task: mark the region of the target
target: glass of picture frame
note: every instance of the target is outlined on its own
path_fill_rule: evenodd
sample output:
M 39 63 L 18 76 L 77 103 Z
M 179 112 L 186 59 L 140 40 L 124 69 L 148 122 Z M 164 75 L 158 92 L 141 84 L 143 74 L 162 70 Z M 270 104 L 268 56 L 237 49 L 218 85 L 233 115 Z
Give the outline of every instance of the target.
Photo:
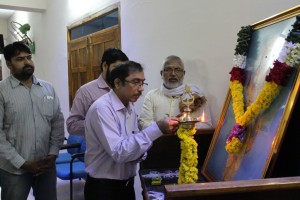
M 268 170 L 275 161 L 287 127 L 299 90 L 300 79 L 299 74 L 299 66 L 293 72 L 286 86 L 282 88 L 279 94 L 270 106 L 259 115 L 248 127 L 247 132 L 248 136 L 242 152 L 235 154 L 228 154 L 225 149 L 226 140 L 229 135 L 231 130 L 235 123 L 235 119 L 232 107 L 232 101 L 230 91 L 228 92 L 212 141 L 203 166 L 200 173 L 209 181 L 246 180 L 264 178 Z M 246 70 L 246 81 L 244 87 L 244 93 L 245 105 L 248 106 L 254 101 L 264 84 L 265 78 L 281 50 L 288 34 L 296 20 L 296 16 L 300 15 L 300 6 L 298 6 L 251 25 L 254 31 L 252 37 L 249 51 L 247 55 Z

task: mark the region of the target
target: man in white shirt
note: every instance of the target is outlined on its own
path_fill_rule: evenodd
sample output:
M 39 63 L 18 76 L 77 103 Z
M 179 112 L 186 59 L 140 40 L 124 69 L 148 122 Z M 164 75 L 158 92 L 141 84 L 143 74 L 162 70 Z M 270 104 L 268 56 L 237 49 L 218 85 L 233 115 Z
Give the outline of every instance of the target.
M 142 66 L 138 63 L 131 61 L 127 61 L 115 67 L 111 72 L 108 80 L 112 90 L 95 101 L 90 108 L 86 116 L 85 131 L 87 146 L 85 157 L 86 172 L 88 173 L 84 191 L 85 195 L 85 200 L 96 200 L 100 199 L 115 200 L 121 199 L 124 200 L 135 200 L 134 183 L 134 178 L 139 163 L 153 143 L 153 141 L 165 134 L 174 134 L 178 127 L 178 122 L 170 117 L 159 120 L 140 132 L 138 126 L 137 115 L 133 104 L 141 95 L 144 89 L 145 82 L 145 78 Z
M 152 123 L 167 116 L 176 116 L 183 112 L 183 106 L 181 102 L 181 97 L 185 89 L 186 84 L 183 83 L 185 72 L 183 63 L 180 57 L 172 55 L 166 58 L 163 64 L 162 69 L 160 73 L 163 80 L 163 83 L 160 88 L 154 89 L 148 92 L 145 97 L 143 104 L 141 113 L 139 117 L 139 125 L 141 129 L 148 127 Z M 197 129 L 204 128 L 208 128 L 212 127 L 211 117 L 208 105 L 205 97 L 203 93 L 197 86 L 189 84 L 191 88 L 193 94 L 195 98 L 194 104 L 189 107 L 192 109 L 191 116 L 194 117 L 204 116 L 205 123 L 196 123 Z

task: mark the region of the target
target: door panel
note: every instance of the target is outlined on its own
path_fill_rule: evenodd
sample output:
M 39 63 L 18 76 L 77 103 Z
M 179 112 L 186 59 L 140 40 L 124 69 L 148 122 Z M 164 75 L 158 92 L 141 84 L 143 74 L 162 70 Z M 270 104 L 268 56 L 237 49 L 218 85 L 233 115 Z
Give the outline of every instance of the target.
M 89 62 L 88 58 L 87 39 L 85 38 L 81 38 L 74 40 L 70 41 L 68 45 L 69 65 L 69 98 L 70 104 L 74 97 L 75 93 L 80 86 L 84 84 L 88 79 L 89 81 L 88 74 Z
M 103 53 L 107 48 L 120 48 L 120 29 L 118 25 L 108 28 L 78 39 L 72 40 L 68 43 L 69 67 L 69 95 L 70 106 L 71 106 L 76 92 L 82 85 L 99 77 L 101 71 L 100 66 Z
M 101 61 L 102 56 L 105 49 L 110 48 L 118 48 L 118 44 L 120 40 L 119 33 L 119 26 L 117 25 L 98 32 L 91 35 L 90 39 L 91 43 L 90 47 L 91 53 L 91 68 L 94 79 L 98 77 L 100 75 L 101 71 L 100 67 Z

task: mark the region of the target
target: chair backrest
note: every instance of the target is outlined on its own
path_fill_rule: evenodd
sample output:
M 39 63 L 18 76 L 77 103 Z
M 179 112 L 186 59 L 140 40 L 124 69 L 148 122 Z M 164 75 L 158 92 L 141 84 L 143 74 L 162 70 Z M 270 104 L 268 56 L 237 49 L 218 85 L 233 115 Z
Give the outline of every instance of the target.
M 83 140 L 84 142 L 84 137 L 79 135 L 72 135 L 70 134 L 67 140 L 67 144 L 72 144 L 77 143 L 82 144 Z M 81 152 L 81 148 L 71 148 L 67 149 L 68 153 L 72 154 Z

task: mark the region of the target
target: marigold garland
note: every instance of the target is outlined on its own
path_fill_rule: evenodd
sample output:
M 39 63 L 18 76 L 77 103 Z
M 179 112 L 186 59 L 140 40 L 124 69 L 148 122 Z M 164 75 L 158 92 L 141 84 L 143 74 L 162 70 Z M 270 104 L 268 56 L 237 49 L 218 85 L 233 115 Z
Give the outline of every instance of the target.
M 249 47 L 252 31 L 250 26 L 242 27 L 241 31 L 238 34 L 239 37 L 237 46 L 235 50 L 235 57 L 233 61 L 234 65 L 230 73 L 231 75 L 229 87 L 230 87 L 233 105 L 233 110 L 236 123 L 227 139 L 225 148 L 228 153 L 238 153 L 242 149 L 247 127 L 262 111 L 268 108 L 279 93 L 282 87 L 286 85 L 287 81 L 293 70 L 300 62 L 300 38 L 296 36 L 299 35 L 300 21 L 300 17 L 296 16 L 296 21 L 293 25 L 294 28 L 291 30 L 286 39 L 286 43 L 284 45 L 277 60 L 274 61 L 272 70 L 270 68 L 270 73 L 266 76 L 264 85 L 255 101 L 245 110 L 243 90 L 244 89 L 245 75 L 246 57 Z
M 198 145 L 193 136 L 196 132 L 196 128 L 194 127 L 193 129 L 183 128 L 181 125 L 177 131 L 177 134 L 180 139 L 181 153 L 179 172 L 178 184 L 180 184 L 195 183 L 198 179 L 198 167 L 197 169 L 198 162 L 198 158 L 197 147 Z

